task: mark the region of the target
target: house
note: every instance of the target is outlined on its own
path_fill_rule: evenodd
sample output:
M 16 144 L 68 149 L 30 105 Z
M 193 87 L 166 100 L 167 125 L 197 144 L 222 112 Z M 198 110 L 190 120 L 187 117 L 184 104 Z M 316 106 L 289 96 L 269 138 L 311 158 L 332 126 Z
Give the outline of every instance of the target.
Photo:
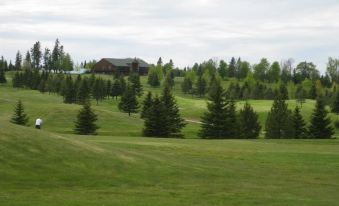
M 128 74 L 132 71 L 137 72 L 141 75 L 147 75 L 150 65 L 142 59 L 134 58 L 119 59 L 115 58 L 103 58 L 98 62 L 94 65 L 93 70 L 94 73 L 119 74 L 123 74 L 127 75 Z

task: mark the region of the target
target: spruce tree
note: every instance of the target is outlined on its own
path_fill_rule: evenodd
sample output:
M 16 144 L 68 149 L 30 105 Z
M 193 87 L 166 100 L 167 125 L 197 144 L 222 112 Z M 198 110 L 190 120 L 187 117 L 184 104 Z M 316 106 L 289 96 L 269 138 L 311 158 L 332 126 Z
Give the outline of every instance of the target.
M 81 82 L 80 86 L 77 92 L 77 100 L 78 104 L 85 104 L 90 98 L 90 86 L 87 79 L 88 78 L 84 78 Z
M 228 103 L 225 99 L 224 94 L 224 90 L 220 84 L 217 84 L 214 92 L 209 97 L 210 102 L 207 103 L 207 107 L 208 111 L 204 113 L 204 114 L 201 118 L 202 123 L 200 133 L 199 131 L 199 135 L 200 137 L 210 139 L 217 138 L 221 139 L 226 137 L 227 130 L 228 128 L 227 127 L 229 123 L 227 118 L 227 109 Z
M 152 105 L 153 101 L 152 97 L 152 93 L 150 92 L 149 91 L 143 103 L 143 106 L 141 114 L 141 118 L 147 118 L 149 110 Z
M 164 81 L 165 81 L 164 84 L 166 86 L 170 86 L 168 87 L 173 88 L 175 83 L 174 80 L 174 76 L 172 74 L 174 73 L 170 72 L 171 73 L 167 74 Z
M 228 138 L 237 138 L 238 134 L 239 136 L 238 127 L 238 121 L 236 111 L 236 104 L 233 98 L 232 98 L 228 100 L 226 100 L 228 103 L 228 105 L 226 110 L 227 114 L 227 125 L 226 133 L 225 137 Z
M 22 125 L 27 125 L 29 119 L 25 113 L 24 111 L 24 107 L 21 100 L 19 100 L 16 105 L 15 109 L 14 110 L 14 114 L 11 119 L 11 122 L 15 124 Z
M 15 69 L 17 70 L 21 70 L 22 58 L 22 56 L 19 50 L 16 55 L 15 64 Z
M 166 108 L 163 102 L 160 98 L 156 96 L 153 100 L 152 102 L 152 106 L 150 107 L 148 111 L 147 118 L 145 118 L 144 124 L 143 135 L 149 137 L 168 137 L 170 134 L 170 128 L 168 124 L 167 125 L 168 119 L 168 117 L 166 112 Z
M 0 85 L 2 83 L 6 83 L 7 82 L 5 74 L 5 70 L 2 68 L 0 68 Z
M 130 81 L 131 85 L 132 88 L 135 94 L 140 97 L 143 93 L 143 89 L 140 81 L 140 75 L 137 73 L 131 73 L 128 79 Z
M 193 87 L 193 83 L 191 78 L 189 77 L 185 77 L 181 86 L 182 90 L 185 94 L 193 92 L 192 91 Z
M 203 97 L 201 96 L 205 95 L 207 88 L 206 89 L 207 85 L 206 81 L 202 76 L 201 74 L 198 78 L 197 82 L 196 83 L 196 93 L 200 96 L 198 97 Z
M 290 110 L 288 110 L 288 107 L 284 100 L 278 92 L 277 96 L 274 101 L 271 110 L 268 114 L 266 122 L 266 138 L 276 139 L 285 138 L 293 138 L 294 136 L 294 131 L 292 123 L 292 115 Z
M 326 109 L 325 110 L 325 105 L 322 99 L 318 97 L 315 108 L 312 115 L 309 128 L 309 134 L 311 138 L 326 139 L 331 138 L 334 133 L 334 129 L 333 129 L 330 117 L 328 117 L 328 113 Z
M 186 125 L 185 121 L 180 115 L 178 106 L 171 92 L 170 85 L 168 84 L 166 84 L 164 88 L 162 93 L 161 100 L 165 106 L 166 110 L 166 114 L 168 118 L 168 122 L 166 123 L 169 127 L 170 131 L 170 134 L 176 136 L 180 136 L 181 134 L 181 129 Z
M 317 95 L 318 97 L 317 93 L 316 84 L 314 81 L 311 86 L 311 88 L 309 92 L 309 98 L 311 99 L 315 99 L 313 100 L 317 99 Z
M 124 112 L 129 114 L 130 117 L 131 113 L 137 113 L 138 109 L 138 102 L 135 91 L 130 84 L 128 84 L 122 96 L 118 106 L 120 110 Z
M 306 128 L 306 124 L 300 112 L 300 110 L 298 106 L 297 106 L 294 111 L 293 116 L 294 135 L 294 138 L 298 139 L 302 138 L 306 138 L 307 132 Z
M 121 80 L 119 79 L 115 79 L 112 86 L 111 91 L 111 95 L 113 99 L 115 97 L 117 101 L 117 97 L 122 95 L 123 91 L 121 83 Z
M 288 90 L 285 84 L 281 84 L 279 90 L 280 94 L 282 99 L 287 100 L 289 99 L 288 92 Z
M 75 103 L 76 97 L 76 92 L 73 81 L 71 76 L 69 75 L 64 79 L 62 87 L 62 94 L 64 98 L 64 103 L 69 104 Z
M 106 83 L 106 88 L 105 86 L 106 90 L 105 93 L 105 97 L 107 97 L 109 99 L 111 93 L 112 85 L 112 81 L 111 80 L 107 80 Z
M 77 116 L 77 119 L 75 123 L 75 130 L 74 128 L 75 133 L 82 135 L 95 135 L 98 128 L 98 127 L 95 123 L 96 120 L 97 122 L 97 115 L 93 112 L 89 103 L 87 101 L 83 106 L 83 107 L 79 112 Z
M 259 134 L 260 134 L 261 126 L 259 121 L 258 114 L 256 113 L 248 102 L 246 102 L 243 108 L 243 109 L 240 110 L 239 117 L 239 129 L 240 137 L 243 138 L 247 138 L 254 139 L 258 138 Z
M 97 106 L 100 99 L 100 101 L 105 97 L 106 91 L 106 89 L 103 79 L 99 78 L 96 78 L 92 87 L 92 95 L 95 99 L 97 103 Z
M 160 80 L 158 75 L 156 71 L 154 70 L 152 71 L 148 74 L 148 84 L 153 87 L 157 87 L 160 86 Z

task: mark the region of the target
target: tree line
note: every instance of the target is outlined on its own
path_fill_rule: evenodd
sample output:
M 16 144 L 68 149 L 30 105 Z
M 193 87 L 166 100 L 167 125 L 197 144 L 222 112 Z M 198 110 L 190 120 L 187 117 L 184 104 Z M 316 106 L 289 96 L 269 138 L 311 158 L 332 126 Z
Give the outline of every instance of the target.
M 32 69 L 37 70 L 53 71 L 55 73 L 60 72 L 64 72 L 73 70 L 74 64 L 70 54 L 64 51 L 64 47 L 57 38 L 54 45 L 52 49 L 46 47 L 42 50 L 40 41 L 38 41 L 27 51 L 23 54 L 19 51 L 16 52 L 14 64 L 10 61 L 5 60 L 3 56 L 1 57 L 0 62 L 0 70 L 11 71 L 28 70 Z
M 217 62 L 212 60 L 206 61 L 200 64 L 195 63 L 193 67 L 186 67 L 178 73 L 174 68 L 174 64 L 172 60 L 164 65 L 160 57 L 158 63 L 150 68 L 148 75 L 148 84 L 153 87 L 158 87 L 162 84 L 174 83 L 174 77 L 182 77 L 181 89 L 183 93 L 198 97 L 203 97 L 208 94 L 214 80 L 226 80 L 230 82 L 226 93 L 236 100 L 259 99 L 263 99 L 274 100 L 276 91 L 280 91 L 286 99 L 295 99 L 302 104 L 307 99 L 313 99 L 322 98 L 327 105 L 333 104 L 337 88 L 339 72 L 338 68 L 339 64 L 339 60 L 334 58 L 329 58 L 327 67 L 327 71 L 325 75 L 320 75 L 320 73 L 312 62 L 301 62 L 295 67 L 292 59 L 280 62 L 275 61 L 271 64 L 265 57 L 257 64 L 252 65 L 248 62 L 233 58 L 228 64 L 223 60 Z
M 199 134 L 202 138 L 213 139 L 242 138 L 250 138 L 254 139 L 259 137 L 261 127 L 259 122 L 258 115 L 253 109 L 249 103 L 245 103 L 244 107 L 237 113 L 234 99 L 225 95 L 226 91 L 222 87 L 219 81 L 215 81 L 213 87 L 209 95 L 209 101 L 207 107 L 208 111 L 202 116 L 202 125 Z M 277 92 L 276 96 L 271 109 L 267 117 L 265 127 L 265 137 L 270 139 L 291 138 L 301 139 L 302 138 L 331 138 L 334 133 L 334 129 L 331 120 L 328 116 L 328 112 L 325 108 L 325 104 L 321 98 L 317 99 L 315 108 L 312 114 L 310 122 L 307 127 L 306 122 L 301 115 L 299 106 L 297 106 L 293 112 L 289 110 L 286 102 L 281 93 Z M 337 94 L 337 103 L 332 107 L 338 113 L 339 94 Z

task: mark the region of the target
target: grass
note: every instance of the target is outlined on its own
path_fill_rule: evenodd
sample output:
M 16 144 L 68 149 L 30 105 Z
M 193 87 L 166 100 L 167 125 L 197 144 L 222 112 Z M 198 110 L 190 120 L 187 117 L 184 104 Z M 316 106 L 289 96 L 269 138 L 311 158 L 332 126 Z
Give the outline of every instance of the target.
M 131 117 L 118 111 L 116 100 L 108 100 L 92 107 L 99 116 L 99 136 L 79 136 L 73 134 L 74 119 L 81 106 L 63 104 L 61 98 L 55 95 L 41 94 L 36 91 L 12 89 L 9 85 L 0 86 L 0 205 L 20 206 L 25 205 L 43 206 L 50 205 L 84 206 L 92 205 L 243 205 L 338 205 L 339 177 L 339 140 L 220 140 L 210 141 L 197 139 L 198 123 L 191 123 L 184 129 L 185 139 L 161 139 L 140 137 L 143 124 L 137 114 Z M 184 118 L 198 121 L 206 106 L 206 99 L 196 99 L 181 93 L 178 84 L 175 89 L 175 94 Z M 15 104 L 18 99 L 22 100 L 31 119 L 29 128 L 10 124 L 9 120 Z M 262 124 L 273 101 L 256 100 L 250 102 L 259 114 Z M 306 101 L 302 111 L 305 118 L 309 118 L 314 105 L 314 101 Z M 39 131 L 33 128 L 34 119 L 39 116 L 44 120 L 43 129 Z M 289 107 L 294 108 L 294 101 L 289 101 Z M 156 89 L 151 88 L 153 92 L 160 92 L 160 88 Z M 243 102 L 238 102 L 239 109 Z M 145 85 L 145 90 L 151 89 Z

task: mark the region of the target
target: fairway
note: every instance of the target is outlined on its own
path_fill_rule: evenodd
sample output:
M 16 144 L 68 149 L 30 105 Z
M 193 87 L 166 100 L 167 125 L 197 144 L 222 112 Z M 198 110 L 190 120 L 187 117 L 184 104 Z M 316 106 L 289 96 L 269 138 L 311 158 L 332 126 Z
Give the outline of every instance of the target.
M 0 205 L 33 205 L 37 206 L 56 205 L 210 205 L 333 205 L 338 204 L 339 178 L 339 140 L 333 140 L 204 140 L 198 139 L 197 134 L 200 127 L 199 121 L 206 108 L 207 99 L 198 99 L 181 93 L 178 82 L 174 90 L 183 117 L 190 121 L 184 130 L 185 139 L 162 139 L 141 137 L 143 122 L 136 113 L 130 117 L 117 109 L 117 101 L 112 99 L 101 102 L 97 105 L 92 101 L 93 109 L 98 115 L 100 128 L 97 136 L 80 136 L 72 134 L 76 115 L 81 106 L 62 104 L 62 97 L 56 95 L 42 94 L 36 91 L 21 89 L 13 89 L 8 85 L 0 86 Z M 30 117 L 30 127 L 24 127 L 11 124 L 9 120 L 13 112 L 13 107 L 19 98 L 24 102 L 26 112 Z M 263 125 L 272 102 L 268 100 L 252 100 L 250 102 L 258 113 Z M 304 105 L 301 112 L 308 119 L 314 106 L 314 101 L 308 100 Z M 33 129 L 34 119 L 41 116 L 44 121 L 42 132 Z M 151 89 L 144 84 L 145 90 L 151 90 L 156 93 L 160 93 L 160 89 Z M 295 105 L 295 100 L 288 102 L 292 109 Z M 244 102 L 238 102 L 237 107 L 241 108 Z

